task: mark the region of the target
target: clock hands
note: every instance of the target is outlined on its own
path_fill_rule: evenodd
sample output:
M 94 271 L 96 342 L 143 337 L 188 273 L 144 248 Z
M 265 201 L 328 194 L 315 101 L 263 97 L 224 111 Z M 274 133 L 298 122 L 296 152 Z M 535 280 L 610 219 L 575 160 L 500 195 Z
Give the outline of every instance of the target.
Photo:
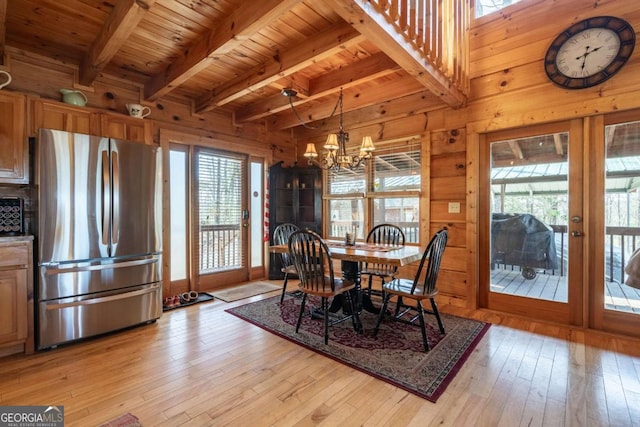
M 577 57 L 576 56 L 576 60 L 580 60 L 582 59 L 581 69 L 584 70 L 586 62 L 587 56 L 590 54 L 595 52 L 599 50 L 602 46 L 597 47 L 590 50 L 590 46 L 586 46 L 585 49 L 585 53 Z

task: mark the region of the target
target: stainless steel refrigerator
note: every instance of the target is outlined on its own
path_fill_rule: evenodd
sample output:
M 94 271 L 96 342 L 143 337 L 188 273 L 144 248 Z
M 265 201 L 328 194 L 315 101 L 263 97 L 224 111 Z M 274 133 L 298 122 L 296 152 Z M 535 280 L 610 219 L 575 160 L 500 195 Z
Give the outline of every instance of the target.
M 41 349 L 155 320 L 162 315 L 161 259 L 161 148 L 144 144 L 46 129 L 42 129 L 36 142 L 35 161 L 36 207 L 38 211 L 36 229 L 38 266 L 36 302 L 37 348 Z

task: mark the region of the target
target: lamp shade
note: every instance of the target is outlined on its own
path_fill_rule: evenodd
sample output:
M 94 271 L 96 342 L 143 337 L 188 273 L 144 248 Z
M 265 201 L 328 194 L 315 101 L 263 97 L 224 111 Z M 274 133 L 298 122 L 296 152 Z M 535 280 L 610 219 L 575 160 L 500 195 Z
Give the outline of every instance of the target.
M 338 143 L 338 139 L 336 134 L 329 134 L 325 143 L 324 148 L 328 150 L 336 150 L 339 148 Z
M 306 147 L 306 148 L 305 152 L 303 156 L 307 158 L 314 158 L 318 157 L 318 153 L 317 152 L 314 144 L 312 143 L 308 143 Z
M 362 144 L 360 150 L 363 152 L 369 153 L 374 151 L 375 147 L 370 136 L 364 136 L 362 140 Z

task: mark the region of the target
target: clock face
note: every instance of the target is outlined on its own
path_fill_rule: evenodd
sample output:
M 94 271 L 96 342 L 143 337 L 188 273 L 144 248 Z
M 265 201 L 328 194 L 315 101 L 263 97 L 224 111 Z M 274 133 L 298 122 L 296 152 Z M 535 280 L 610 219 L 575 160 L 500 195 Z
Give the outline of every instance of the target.
M 628 23 L 618 18 L 604 16 L 587 19 L 571 26 L 557 37 L 549 48 L 545 58 L 545 70 L 549 78 L 558 85 L 570 89 L 576 89 L 590 87 L 605 81 L 618 71 L 626 62 L 633 50 L 635 43 L 635 32 Z

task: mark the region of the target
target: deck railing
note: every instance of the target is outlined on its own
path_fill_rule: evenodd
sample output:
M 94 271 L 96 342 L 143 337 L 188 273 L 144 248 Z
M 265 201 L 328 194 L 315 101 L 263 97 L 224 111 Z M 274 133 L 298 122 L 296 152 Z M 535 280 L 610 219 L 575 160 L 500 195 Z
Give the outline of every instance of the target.
M 199 260 L 200 272 L 206 272 L 219 271 L 241 266 L 241 256 L 242 252 L 241 243 L 241 228 L 239 224 L 229 224 L 227 225 L 200 225 L 199 240 L 199 250 L 200 248 Z
M 605 232 L 605 278 L 607 281 L 620 283 L 624 282 L 625 276 L 624 268 L 630 256 L 636 249 L 640 247 L 640 227 L 606 227 Z M 554 232 L 554 236 L 556 245 L 556 252 L 558 263 L 558 270 L 549 270 L 548 274 L 557 274 L 563 277 L 566 273 L 568 256 L 567 246 L 568 238 L 568 229 L 566 225 L 550 225 Z
M 417 222 L 393 222 L 394 225 L 398 225 L 401 228 L 405 235 L 405 243 L 419 243 L 419 226 Z M 348 222 L 332 222 L 329 238 L 343 238 L 347 232 L 353 232 L 353 226 Z M 357 238 L 363 240 L 367 237 L 367 231 L 364 232 L 358 229 L 357 234 Z
M 461 92 L 465 94 L 469 94 L 469 76 L 468 27 L 470 20 L 470 8 L 468 0 L 371 0 L 367 3 L 378 13 L 383 15 L 386 19 L 405 40 L 412 45 L 431 66 L 439 71 Z

